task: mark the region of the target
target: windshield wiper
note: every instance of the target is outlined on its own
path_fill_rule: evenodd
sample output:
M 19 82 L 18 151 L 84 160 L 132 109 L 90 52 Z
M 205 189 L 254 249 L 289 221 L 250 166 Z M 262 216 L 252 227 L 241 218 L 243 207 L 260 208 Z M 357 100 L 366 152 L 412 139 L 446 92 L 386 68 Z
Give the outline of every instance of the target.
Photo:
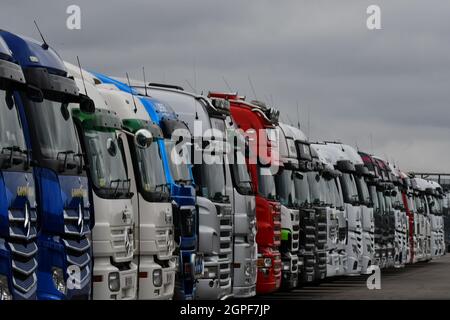
M 17 165 L 23 163 L 23 159 L 16 157 L 14 157 L 14 153 L 25 154 L 27 158 L 26 160 L 27 166 L 28 167 L 29 167 L 30 161 L 30 151 L 21 149 L 20 146 L 16 145 L 12 145 L 7 147 L 2 148 L 2 154 L 5 154 L 5 150 L 9 152 L 8 158 L 8 162 L 3 164 L 2 165 L 3 167 L 5 164 L 7 168 L 11 168 L 13 165 Z
M 110 183 L 110 189 L 115 189 L 114 190 L 113 195 L 114 197 L 122 195 L 123 193 L 118 191 L 121 183 L 122 183 L 122 189 L 128 191 L 125 193 L 131 193 L 129 192 L 131 184 L 131 179 L 122 179 L 118 178 L 120 179 L 111 180 Z M 117 187 L 113 188 L 113 184 L 116 184 L 116 186 Z M 126 187 L 125 185 L 127 182 L 128 186 Z
M 59 161 L 63 160 L 63 164 L 61 169 L 60 167 L 60 170 L 61 172 L 66 170 L 67 169 L 73 169 L 73 164 L 70 168 L 68 162 L 68 156 L 71 155 L 75 155 L 75 152 L 72 150 L 68 150 L 66 151 L 62 151 L 57 153 L 57 155 L 56 160 L 60 160 Z M 62 159 L 60 159 L 60 155 L 62 155 L 65 157 Z
M 178 184 L 189 184 L 193 182 L 193 179 L 183 179 L 181 178 L 174 181 Z

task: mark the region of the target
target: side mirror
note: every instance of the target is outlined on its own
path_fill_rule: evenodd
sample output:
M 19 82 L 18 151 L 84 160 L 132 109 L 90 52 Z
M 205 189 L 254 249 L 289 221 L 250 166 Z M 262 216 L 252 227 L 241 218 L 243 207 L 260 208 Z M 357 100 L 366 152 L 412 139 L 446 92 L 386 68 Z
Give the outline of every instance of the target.
M 87 96 L 85 95 L 80 95 L 80 110 L 86 113 L 94 113 L 95 111 L 95 106 L 94 101 Z
M 44 99 L 44 95 L 42 91 L 38 88 L 34 86 L 30 85 L 28 85 L 26 91 L 27 98 L 34 102 L 38 103 L 42 103 Z
M 140 129 L 135 133 L 135 137 L 134 139 L 137 146 L 142 149 L 145 149 L 149 147 L 153 141 L 153 136 L 151 132 L 149 130 L 145 129 Z

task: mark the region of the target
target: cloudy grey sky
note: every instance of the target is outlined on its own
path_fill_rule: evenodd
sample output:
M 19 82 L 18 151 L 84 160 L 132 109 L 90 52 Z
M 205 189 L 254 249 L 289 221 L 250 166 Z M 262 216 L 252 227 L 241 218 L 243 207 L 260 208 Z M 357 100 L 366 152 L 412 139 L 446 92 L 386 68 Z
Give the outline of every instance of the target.
M 272 101 L 282 111 L 282 121 L 296 123 L 296 104 L 299 103 L 302 129 L 310 134 L 313 140 L 339 140 L 396 161 L 404 170 L 450 171 L 450 38 L 450 1 L 396 0 L 309 0 L 276 1 L 264 0 L 177 0 L 110 0 L 106 1 L 66 0 L 2 0 L 0 7 L 1 28 L 38 38 L 32 20 L 37 20 L 49 43 L 68 61 L 75 61 L 78 54 L 85 69 L 95 70 L 116 76 L 123 76 L 128 71 L 132 77 L 140 78 L 142 65 L 146 67 L 148 80 L 176 83 L 189 88 L 186 79 L 200 91 L 227 89 L 223 80 L 224 76 L 233 89 L 253 99 L 248 77 L 252 78 L 257 98 Z M 371 4 L 378 4 L 382 10 L 382 30 L 370 31 L 366 28 L 366 8 Z M 71 4 L 80 5 L 82 12 L 82 30 L 66 30 L 66 7 Z

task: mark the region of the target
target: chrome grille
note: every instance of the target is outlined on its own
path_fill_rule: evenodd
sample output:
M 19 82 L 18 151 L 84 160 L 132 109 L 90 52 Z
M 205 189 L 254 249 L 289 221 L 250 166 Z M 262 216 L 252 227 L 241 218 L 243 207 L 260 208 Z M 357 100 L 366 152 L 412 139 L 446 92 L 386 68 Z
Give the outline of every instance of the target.
M 232 233 L 233 226 L 232 223 L 232 213 L 231 206 L 226 206 L 218 208 L 219 215 L 218 216 L 220 224 L 220 244 L 219 261 L 220 277 L 219 279 L 221 287 L 225 287 L 231 285 L 231 273 L 232 251 L 232 240 L 233 242 Z

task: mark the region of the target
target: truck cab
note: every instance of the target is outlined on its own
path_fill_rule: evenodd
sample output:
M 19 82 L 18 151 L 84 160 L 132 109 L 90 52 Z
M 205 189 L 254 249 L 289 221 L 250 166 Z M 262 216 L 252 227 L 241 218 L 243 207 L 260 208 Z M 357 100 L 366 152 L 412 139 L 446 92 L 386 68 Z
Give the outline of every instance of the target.
M 401 195 L 406 215 L 406 244 L 407 252 L 405 263 L 408 264 L 412 264 L 414 261 L 414 214 L 413 205 L 414 203 L 413 198 L 413 194 L 411 186 L 410 177 L 404 172 L 400 171 L 399 175 L 402 186 L 398 189 L 401 191 Z
M 176 244 L 176 252 L 178 256 L 178 270 L 176 274 L 174 298 L 178 299 L 191 300 L 195 298 L 198 278 L 203 274 L 203 255 L 198 250 L 199 241 L 198 234 L 199 230 L 198 209 L 196 205 L 196 192 L 191 167 L 189 163 L 189 150 L 184 149 L 178 150 L 178 138 L 185 142 L 191 142 L 191 134 L 186 124 L 180 120 L 174 111 L 168 105 L 139 94 L 136 90 L 122 82 L 100 74 L 95 73 L 96 78 L 102 83 L 113 85 L 122 91 L 129 94 L 129 107 L 133 110 L 134 104 L 140 102 L 144 107 L 151 120 L 155 122 L 161 128 L 164 139 L 158 140 L 158 144 L 164 166 L 164 173 L 170 192 L 170 199 L 172 203 L 174 230 L 174 237 Z M 177 136 L 180 132 L 185 136 Z
M 226 113 L 230 114 L 229 103 L 217 103 L 214 107 L 209 99 L 203 96 L 187 92 L 183 88 L 164 84 L 151 84 L 147 87 L 136 89 L 142 94 L 146 93 L 153 98 L 153 103 L 161 108 L 171 108 L 186 125 L 189 130 L 193 135 L 191 145 L 191 160 L 194 179 L 197 187 L 197 204 L 199 216 L 199 250 L 204 256 L 204 275 L 198 279 L 197 286 L 196 299 L 225 299 L 232 296 L 233 224 L 233 216 L 231 198 L 233 188 L 230 169 L 226 162 L 228 148 L 226 138 Z
M 257 277 L 256 290 L 258 294 L 270 293 L 279 289 L 281 284 L 281 258 L 279 250 L 281 239 L 281 223 L 280 204 L 276 192 L 275 175 L 280 165 L 277 152 L 276 127 L 278 120 L 279 112 L 258 101 L 247 102 L 244 98 L 235 93 L 215 93 L 214 97 L 222 98 L 228 100 L 230 104 L 231 115 L 238 128 L 243 131 L 243 135 L 249 140 L 249 156 L 246 160 L 256 195 L 256 212 L 257 230 L 256 241 L 258 246 Z
M 346 220 L 344 216 L 344 204 L 338 180 L 341 173 L 334 169 L 328 150 L 329 147 L 326 144 L 316 143 L 311 145 L 316 151 L 322 164 L 323 162 L 322 178 L 325 182 L 325 193 L 327 201 L 327 242 L 326 246 L 327 258 L 327 269 L 326 278 L 345 274 L 346 267 L 346 260 L 345 245 L 347 232 L 346 227 Z
M 174 220 L 169 185 L 166 178 L 162 156 L 163 134 L 159 126 L 151 120 L 145 107 L 140 100 L 110 84 L 98 84 L 97 87 L 107 103 L 110 110 L 116 113 L 120 120 L 121 124 L 120 144 L 124 150 L 128 173 L 131 180 L 132 203 L 134 211 L 134 222 L 135 248 L 133 261 L 137 268 L 137 300 L 166 300 L 173 298 L 175 287 L 175 276 L 177 264 L 177 258 L 174 254 L 175 248 L 175 241 Z
M 405 266 L 407 254 L 407 218 L 406 209 L 402 197 L 402 189 L 403 185 L 402 181 L 400 177 L 400 172 L 392 163 L 388 162 L 388 166 L 390 170 L 391 179 L 394 185 L 393 190 L 391 194 L 392 200 L 392 204 L 394 211 L 395 222 L 394 243 L 395 250 L 394 257 L 394 268 L 402 268 Z
M 19 113 L 17 99 L 20 92 L 26 92 L 25 77 L 21 67 L 15 62 L 7 45 L 0 36 L 0 110 L 1 114 L 0 121 L 0 258 L 0 301 L 7 300 L 36 300 L 37 282 L 37 218 L 35 192 L 35 184 L 28 150 Z
M 80 95 L 75 81 L 68 77 L 66 68 L 57 53 L 46 44 L 41 44 L 36 41 L 1 30 L 0 35 L 9 47 L 15 60 L 21 65 L 27 84 L 33 88 L 34 94 L 28 95 L 18 93 L 16 96 L 19 108 L 20 119 L 23 124 L 27 149 L 32 150 L 33 171 L 36 189 L 37 210 L 39 223 L 38 244 L 38 279 L 37 294 L 39 299 L 89 299 L 91 290 L 91 272 L 92 268 L 91 253 L 91 208 L 88 196 L 88 181 L 80 146 L 71 114 L 68 108 L 69 103 L 79 104 L 80 109 L 92 112 L 93 106 L 92 101 L 84 95 Z
M 277 194 L 278 194 L 281 206 L 281 244 L 280 249 L 282 264 L 282 280 L 281 287 L 284 289 L 291 289 L 297 287 L 298 283 L 298 273 L 299 275 L 298 263 L 300 228 L 299 203 L 295 187 L 297 179 L 304 179 L 303 175 L 300 171 L 297 150 L 293 134 L 290 127 L 284 123 L 279 123 L 279 148 L 280 158 L 282 165 L 275 178 Z
M 89 198 L 93 208 L 93 218 L 95 225 L 92 231 L 93 260 L 93 290 L 92 295 L 94 300 L 128 300 L 136 298 L 137 284 L 137 266 L 133 261 L 135 247 L 135 210 L 132 203 L 131 179 L 127 167 L 124 150 L 121 146 L 120 136 L 122 125 L 117 113 L 111 110 L 107 98 L 103 96 L 96 86 L 93 76 L 87 72 L 65 62 L 66 67 L 74 78 L 80 91 L 86 93 L 95 104 L 95 113 L 84 113 L 77 105 L 72 105 L 72 113 L 83 152 L 85 164 L 88 169 L 89 186 Z
M 380 180 L 378 196 L 382 213 L 381 219 L 382 229 L 383 254 L 381 268 L 392 268 L 395 264 L 395 211 L 393 205 L 393 199 L 394 185 L 390 175 L 390 170 L 389 170 L 386 162 L 381 158 L 376 156 L 372 156 L 378 169 Z
M 233 284 L 233 296 L 236 298 L 243 298 L 256 296 L 257 264 L 256 219 L 256 211 L 254 187 L 247 166 L 245 159 L 246 153 L 250 152 L 249 145 L 244 136 L 237 128 L 236 124 L 233 120 L 229 108 L 229 102 L 221 97 L 215 97 L 215 93 L 211 92 L 208 95 L 214 108 L 216 113 L 220 113 L 225 117 L 226 135 L 230 149 L 227 159 L 229 164 L 233 189 L 232 194 L 231 201 L 233 208 L 233 274 L 232 278 Z M 224 104 L 228 104 L 228 107 L 220 107 Z
M 339 179 L 339 181 L 343 196 L 345 212 L 348 228 L 346 248 L 347 258 L 347 262 L 346 275 L 357 275 L 361 273 L 363 261 L 368 262 L 368 259 L 363 259 L 365 250 L 363 248 L 362 210 L 361 209 L 357 183 L 358 173 L 352 158 L 344 151 L 351 147 L 338 143 L 333 143 L 327 142 L 331 162 L 333 163 L 335 169 L 342 173 Z

